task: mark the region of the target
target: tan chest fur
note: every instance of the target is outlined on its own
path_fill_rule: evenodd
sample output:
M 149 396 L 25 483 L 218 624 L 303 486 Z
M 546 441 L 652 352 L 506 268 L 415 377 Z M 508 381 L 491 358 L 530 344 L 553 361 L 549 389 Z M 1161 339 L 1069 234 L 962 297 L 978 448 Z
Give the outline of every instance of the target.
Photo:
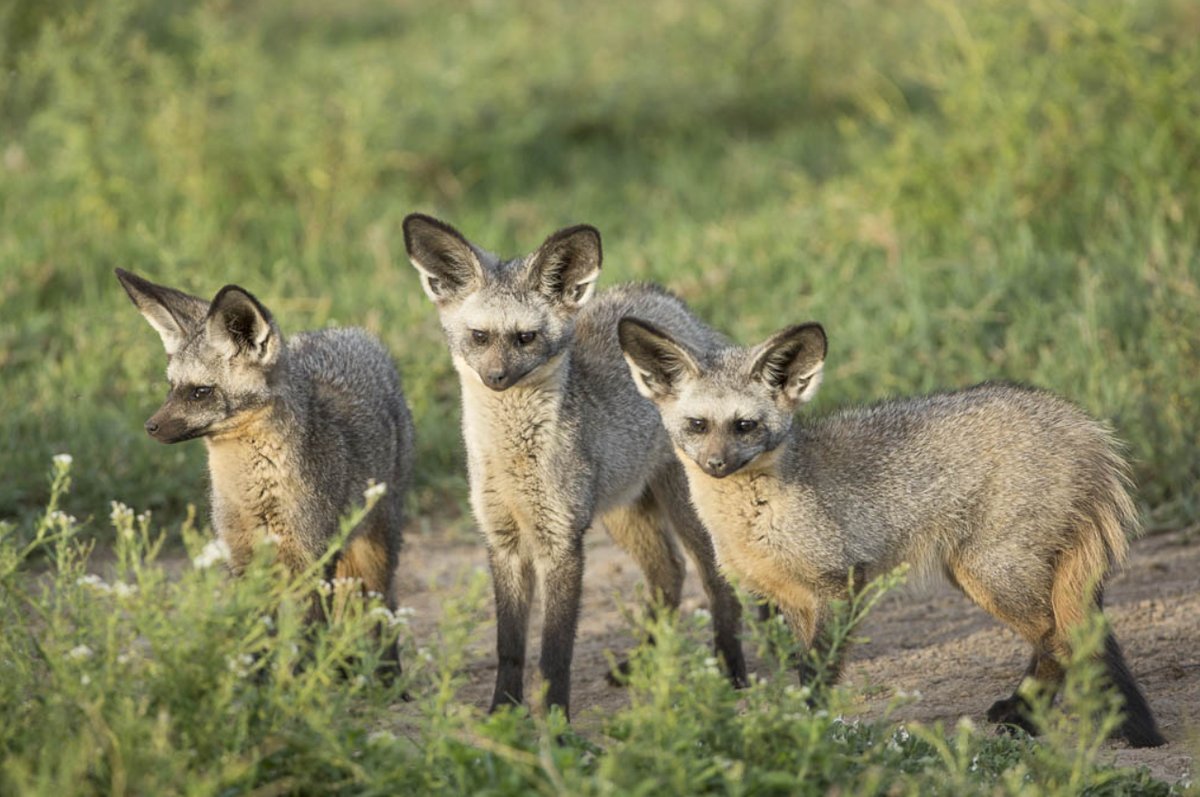
M 561 490 L 563 474 L 555 472 L 558 449 L 565 444 L 559 423 L 561 395 L 552 384 L 537 384 L 538 389 L 520 387 L 497 393 L 483 386 L 465 363 L 459 367 L 463 389 L 463 428 L 470 470 L 472 506 L 486 534 L 520 533 L 522 546 L 531 542 L 538 529 L 551 526 L 567 514 L 566 499 Z
M 265 419 L 254 417 L 231 432 L 207 438 L 215 531 L 230 548 L 234 566 L 248 562 L 256 546 L 269 534 L 287 542 L 295 534 L 296 511 L 303 494 L 303 486 L 299 483 L 297 466 L 288 447 Z
M 687 473 L 693 501 L 702 520 L 712 535 L 719 565 L 753 592 L 783 603 L 794 593 L 797 600 L 814 590 L 818 579 L 811 563 L 803 555 L 803 544 L 791 529 L 797 518 L 783 516 L 796 514 L 793 497 L 786 494 L 770 473 L 739 473 L 720 480 L 709 477 L 688 457 L 681 457 Z

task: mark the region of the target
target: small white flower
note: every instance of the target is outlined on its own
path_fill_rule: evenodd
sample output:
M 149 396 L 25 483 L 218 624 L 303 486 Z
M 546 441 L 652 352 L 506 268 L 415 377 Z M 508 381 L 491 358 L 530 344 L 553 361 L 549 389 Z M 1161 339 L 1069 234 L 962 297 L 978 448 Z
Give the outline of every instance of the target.
M 710 671 L 717 671 L 719 663 L 717 657 L 707 657 L 704 661 L 704 667 Z
M 110 519 L 114 526 L 122 527 L 133 521 L 134 514 L 131 508 L 119 501 L 114 500 L 110 502 L 111 509 L 110 514 Z
M 59 510 L 55 510 L 49 514 L 49 520 L 55 524 L 67 526 L 75 525 L 78 521 L 74 516 Z
M 392 612 L 384 606 L 375 606 L 368 613 L 368 617 L 377 619 L 390 625 L 394 623 L 396 619 Z
M 125 665 L 130 662 L 132 657 L 126 653 L 122 653 L 117 656 L 116 662 L 120 665 Z
M 415 608 L 411 607 L 398 607 L 394 610 L 394 614 L 398 617 L 409 618 L 415 616 L 416 612 Z
M 76 579 L 76 585 L 88 587 L 98 592 L 106 593 L 110 591 L 110 586 L 99 576 L 95 574 L 87 574 Z
M 979 755 L 978 754 L 973 757 L 969 767 L 969 771 L 974 772 L 978 770 Z
M 239 677 L 246 677 L 249 673 L 251 668 L 255 662 L 255 657 L 247 653 L 236 656 L 231 656 L 227 657 L 227 666 L 229 670 Z
M 92 681 L 89 675 L 85 673 L 81 675 L 80 681 L 82 685 L 87 686 Z
M 322 595 L 329 595 L 333 589 L 333 584 L 327 580 L 322 580 L 318 582 L 317 587 L 318 592 Z
M 201 551 L 193 560 L 194 569 L 206 569 L 229 559 L 231 552 L 228 545 L 221 539 L 210 540 Z
M 386 493 L 387 487 L 386 482 L 369 482 L 363 494 L 366 501 L 370 502 L 382 497 Z
M 696 618 L 706 622 L 711 620 L 711 613 L 708 609 L 701 607 L 694 609 L 693 616 Z
M 90 658 L 93 654 L 93 650 L 86 644 L 80 644 L 70 650 L 67 655 L 70 659 L 78 661 Z
M 274 627 L 274 622 L 273 618 L 269 615 L 262 615 L 259 619 L 262 624 L 267 628 L 270 629 Z
M 418 656 L 427 662 L 432 663 L 434 660 L 432 653 L 428 648 L 420 647 L 417 651 Z
M 967 716 L 961 716 L 957 722 L 956 727 L 958 730 L 966 732 L 972 732 L 976 730 L 975 723 Z
M 372 590 L 367 592 L 367 596 L 368 600 L 382 600 L 383 596 L 380 592 Z
M 56 466 L 60 468 L 65 468 L 70 466 L 73 462 L 73 457 L 68 453 L 61 453 L 53 456 L 53 461 Z
M 396 738 L 390 731 L 384 730 L 377 730 L 368 735 L 367 741 L 369 745 L 394 742 Z
M 112 584 L 112 592 L 119 598 L 126 598 L 137 594 L 138 590 L 137 585 L 119 581 Z
M 367 686 L 368 680 L 365 675 L 359 674 L 355 679 L 355 685 L 361 688 Z

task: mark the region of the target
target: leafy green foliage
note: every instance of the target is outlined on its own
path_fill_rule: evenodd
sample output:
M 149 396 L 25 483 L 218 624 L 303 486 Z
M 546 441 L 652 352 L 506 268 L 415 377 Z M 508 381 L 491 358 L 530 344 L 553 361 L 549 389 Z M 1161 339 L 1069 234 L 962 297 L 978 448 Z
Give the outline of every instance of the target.
M 708 616 L 674 617 L 661 611 L 632 630 L 657 642 L 636 648 L 631 658 L 628 707 L 608 715 L 585 738 L 572 731 L 558 711 L 506 709 L 489 716 L 459 699 L 470 644 L 487 609 L 487 577 L 477 573 L 445 604 L 437 633 L 413 640 L 405 611 L 389 612 L 377 602 L 339 601 L 319 579 L 320 568 L 290 579 L 273 563 L 270 543 L 243 577 L 231 580 L 222 570 L 220 548 L 184 523 L 180 530 L 192 560 L 174 572 L 157 558 L 166 532 L 156 530 L 151 517 L 114 502 L 109 516 L 117 543 L 112 557 L 96 555 L 73 518 L 56 508 L 69 485 L 69 462 L 57 462 L 48 508 L 24 535 L 7 525 L 0 553 L 0 792 L 26 795 L 119 794 L 648 794 L 933 794 L 960 795 L 1179 793 L 1144 773 L 1100 766 L 1097 747 L 1115 725 L 1118 707 L 1098 687 L 1093 657 L 1104 631 L 1098 624 L 1080 635 L 1061 710 L 1035 700 L 1037 720 L 1049 730 L 1044 741 L 995 736 L 964 721 L 952 730 L 844 718 L 853 696 L 838 687 L 814 693 L 798 686 L 791 665 L 795 646 L 774 620 L 751 628 L 767 655 L 765 671 L 746 690 L 733 690 L 708 650 Z M 877 599 L 899 579 L 892 575 L 869 585 L 844 606 L 830 634 L 844 642 Z M 375 674 L 386 641 L 398 634 L 405 644 L 404 677 L 388 685 Z M 308 630 L 301 621 L 313 593 L 323 595 L 334 621 Z M 20 549 L 10 543 L 22 535 L 32 540 Z M 366 506 L 344 524 L 349 533 Z

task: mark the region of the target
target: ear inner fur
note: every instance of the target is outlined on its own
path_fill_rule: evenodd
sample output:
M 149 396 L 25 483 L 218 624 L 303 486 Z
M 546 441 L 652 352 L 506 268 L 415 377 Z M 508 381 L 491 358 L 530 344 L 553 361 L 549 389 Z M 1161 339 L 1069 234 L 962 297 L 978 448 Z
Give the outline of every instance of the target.
M 636 369 L 634 375 L 640 389 L 656 396 L 666 396 L 674 392 L 680 377 L 699 374 L 700 368 L 690 353 L 666 334 L 647 322 L 631 317 L 625 317 L 618 324 L 618 334 L 619 342 L 626 358 Z
M 461 294 L 470 286 L 476 284 L 482 278 L 482 267 L 472 245 L 463 235 L 450 225 L 423 214 L 410 214 L 404 221 L 403 225 L 406 248 L 412 264 L 421 274 L 424 288 L 431 299 L 437 302 L 449 300 Z
M 550 236 L 529 259 L 529 274 L 533 287 L 551 299 L 560 300 L 571 306 L 581 305 L 589 299 L 602 265 L 602 245 L 599 231 L 589 225 L 576 225 L 558 231 Z

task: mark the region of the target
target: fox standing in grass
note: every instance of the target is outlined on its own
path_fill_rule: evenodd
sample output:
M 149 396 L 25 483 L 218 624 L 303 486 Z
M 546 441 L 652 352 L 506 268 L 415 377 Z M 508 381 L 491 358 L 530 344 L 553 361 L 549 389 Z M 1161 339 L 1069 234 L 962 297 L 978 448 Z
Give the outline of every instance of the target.
M 745 667 L 738 638 L 740 607 L 733 590 L 717 571 L 712 544 L 688 500 L 686 480 L 653 405 L 638 394 L 622 360 L 615 331 L 620 317 L 634 311 L 679 334 L 701 326 L 677 298 L 650 286 L 624 286 L 591 298 L 601 266 L 600 234 L 590 226 L 571 227 L 553 234 L 532 255 L 505 261 L 472 245 L 451 226 L 416 213 L 403 221 L 408 254 L 439 314 L 461 383 L 472 506 L 487 543 L 494 584 L 497 619 L 498 674 L 491 708 L 522 701 L 528 618 L 535 582 L 542 584 L 545 620 L 540 668 L 547 685 L 547 704 L 568 710 L 571 662 L 581 597 L 585 532 L 600 516 L 613 538 L 638 560 L 655 598 L 674 609 L 680 603 L 684 566 L 666 526 L 672 528 L 695 559 L 712 606 L 717 649 L 735 683 L 745 682 Z
M 1137 525 L 1135 507 L 1127 490 L 1127 469 L 1108 430 L 1069 402 L 1042 391 L 996 383 L 850 410 L 810 423 L 795 423 L 793 413 L 819 388 L 826 351 L 826 334 L 816 323 L 790 327 L 750 350 L 728 345 L 692 347 L 651 322 L 626 317 L 619 325 L 620 343 L 640 391 L 657 404 L 688 478 L 699 513 L 713 535 L 720 561 L 749 588 L 776 603 L 799 640 L 820 650 L 829 600 L 845 597 L 851 577 L 860 584 L 905 562 L 943 573 L 969 598 L 1032 643 L 1033 655 L 1026 675 L 1037 687 L 1057 692 L 1070 651 L 1070 631 L 1102 607 L 1102 580 L 1127 554 L 1127 536 Z M 1110 679 L 1124 699 L 1123 735 L 1133 746 L 1156 746 L 1165 742 L 1111 632 L 1101 655 Z M 1033 731 L 1019 690 L 990 708 L 988 719 Z
M 153 283 L 119 268 L 116 274 L 134 304 L 161 337 L 168 356 L 169 397 L 144 425 L 149 435 L 167 444 L 203 437 L 208 450 L 213 527 L 229 548 L 231 570 L 239 574 L 251 560 L 256 545 L 270 534 L 277 540 L 279 561 L 296 574 L 320 559 L 339 530 L 339 517 L 352 509 L 370 483 L 387 483 L 386 493 L 354 532 L 328 571 L 335 578 L 361 579 L 364 589 L 382 594 L 389 609 L 396 607 L 393 583 L 401 542 L 405 496 L 413 475 L 413 424 L 395 367 L 382 345 L 360 329 L 334 329 L 300 333 L 285 340 L 269 311 L 253 296 L 237 286 L 224 286 L 211 302 Z M 315 606 L 309 620 L 320 615 Z

